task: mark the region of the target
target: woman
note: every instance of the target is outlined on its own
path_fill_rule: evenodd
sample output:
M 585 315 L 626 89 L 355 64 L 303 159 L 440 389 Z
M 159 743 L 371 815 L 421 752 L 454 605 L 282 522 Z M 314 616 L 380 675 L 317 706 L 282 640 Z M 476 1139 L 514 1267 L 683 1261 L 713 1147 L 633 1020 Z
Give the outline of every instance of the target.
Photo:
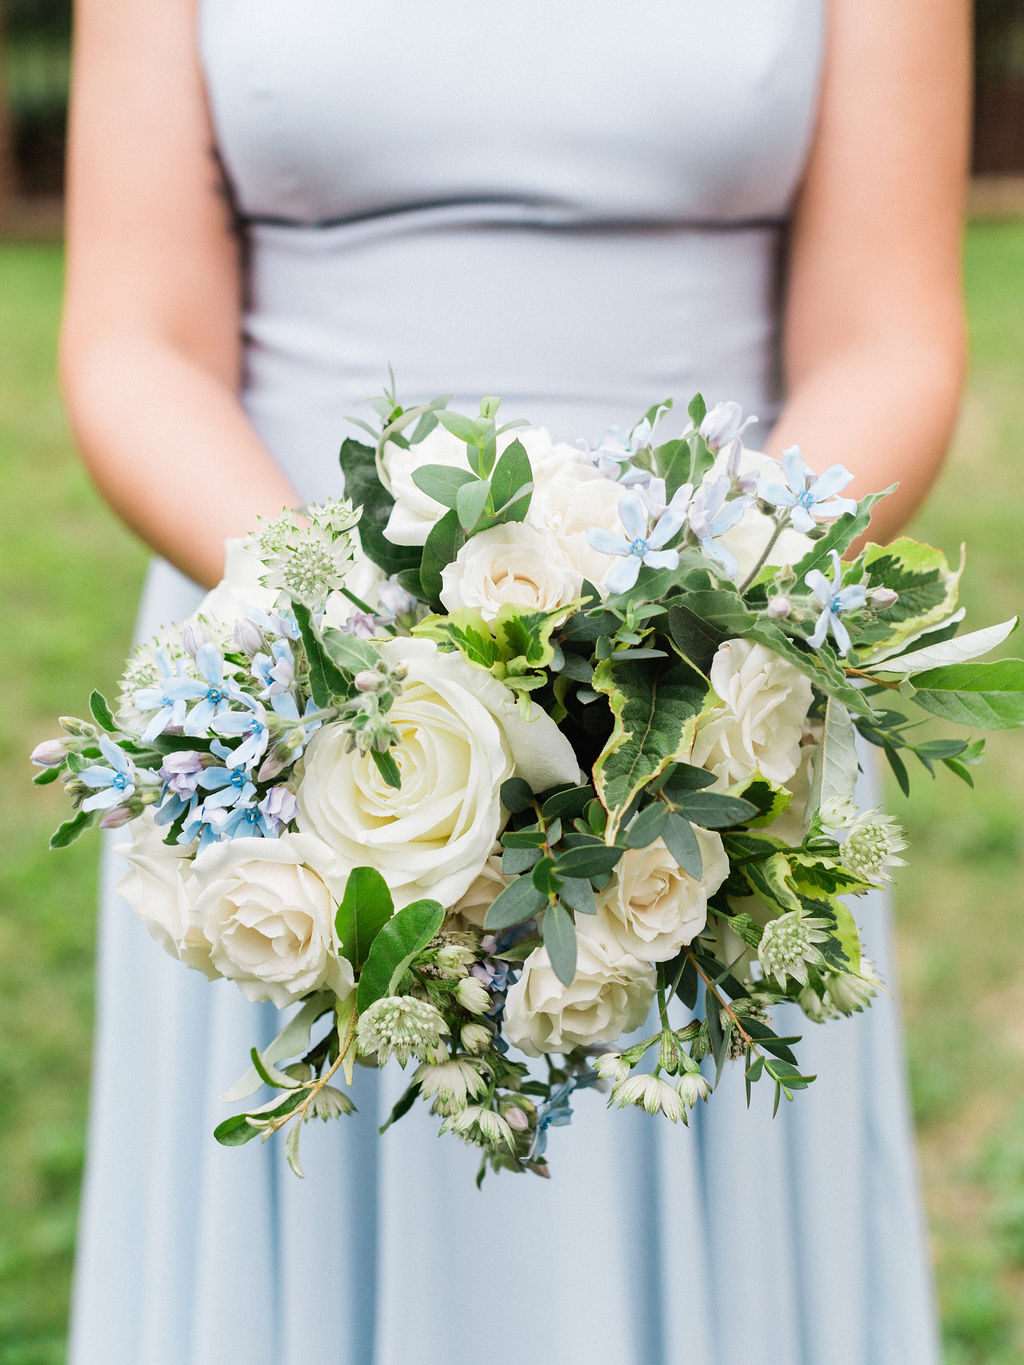
M 222 570 L 223 542 L 267 514 L 336 489 L 335 451 L 355 401 L 378 388 L 391 362 L 407 402 L 450 389 L 464 406 L 489 391 L 560 438 L 595 437 L 668 393 L 738 399 L 760 416 L 771 452 L 799 440 L 812 466 L 846 463 L 862 491 L 901 481 L 874 533 L 884 539 L 910 514 L 935 474 L 953 419 L 964 357 L 957 256 L 966 140 L 967 4 L 955 0 L 789 0 L 643 0 L 578 7 L 525 0 L 506 10 L 459 1 L 279 4 L 269 1 L 79 0 L 71 142 L 68 294 L 61 370 L 84 457 L 109 503 L 162 555 L 148 581 L 140 633 L 188 612 Z M 802 1058 L 822 1078 L 777 1119 L 742 1112 L 742 1083 L 733 1075 L 688 1133 L 590 1103 L 584 1122 L 556 1135 L 551 1183 L 502 1177 L 472 1190 L 473 1155 L 433 1139 L 430 1118 L 410 1116 L 378 1142 L 393 1083 L 360 1077 L 358 1117 L 309 1136 L 304 1184 L 287 1175 L 273 1146 L 224 1152 L 208 1136 L 220 1113 L 202 1106 L 242 1068 L 251 1039 L 274 1031 L 274 1019 L 164 959 L 110 894 L 101 945 L 97 1062 L 71 1362 L 330 1361 L 350 1365 L 466 1360 L 712 1365 L 758 1360 L 884 1365 L 937 1359 L 892 1001 L 807 1038 Z M 875 897 L 862 916 L 887 979 L 885 906 Z

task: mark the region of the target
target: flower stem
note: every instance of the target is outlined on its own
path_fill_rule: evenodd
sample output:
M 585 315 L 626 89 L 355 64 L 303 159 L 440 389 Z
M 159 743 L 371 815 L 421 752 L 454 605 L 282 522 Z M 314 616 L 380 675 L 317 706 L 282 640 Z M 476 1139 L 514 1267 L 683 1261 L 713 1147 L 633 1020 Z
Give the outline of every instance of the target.
M 750 572 L 738 591 L 741 596 L 751 585 L 763 568 L 771 551 L 777 542 L 784 528 L 786 517 L 777 514 L 773 531 L 761 554 Z

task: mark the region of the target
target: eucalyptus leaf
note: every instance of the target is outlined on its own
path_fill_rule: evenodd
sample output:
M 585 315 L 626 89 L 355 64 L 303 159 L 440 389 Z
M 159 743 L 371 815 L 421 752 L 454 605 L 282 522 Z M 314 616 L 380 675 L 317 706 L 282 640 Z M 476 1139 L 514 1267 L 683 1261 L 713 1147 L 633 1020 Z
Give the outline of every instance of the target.
M 670 813 L 668 806 L 659 801 L 647 806 L 632 820 L 622 836 L 622 841 L 628 848 L 637 849 L 649 846 L 660 836 Z
M 708 829 L 726 828 L 740 824 L 757 815 L 757 807 L 751 802 L 721 793 L 705 791 L 694 791 L 681 796 L 677 802 L 679 810 L 690 822 Z
M 467 468 L 444 465 L 424 465 L 412 470 L 412 479 L 416 486 L 429 497 L 447 508 L 455 508 L 459 491 L 466 485 L 477 481 L 476 476 Z
M 515 439 L 507 447 L 497 461 L 490 479 L 492 506 L 504 522 L 522 521 L 526 516 L 531 503 L 533 473 L 527 453 L 520 440 Z
M 520 875 L 507 886 L 492 903 L 486 912 L 484 924 L 485 929 L 493 931 L 510 927 L 535 918 L 548 903 L 548 898 L 535 887 L 529 875 Z
M 695 879 L 700 879 L 703 870 L 701 849 L 691 824 L 682 816 L 674 812 L 669 815 L 662 832 L 662 836 L 669 851 L 678 864 L 687 874 Z
M 485 480 L 476 480 L 464 484 L 458 491 L 456 499 L 456 510 L 461 527 L 467 535 L 471 534 L 480 520 L 491 493 L 490 484 Z
M 559 853 L 556 865 L 558 874 L 563 877 L 591 878 L 611 871 L 621 858 L 624 849 L 595 841 L 584 846 L 567 849 Z
M 566 877 L 562 879 L 559 900 L 570 909 L 577 913 L 596 914 L 596 901 L 593 887 L 589 879 Z
M 542 930 L 543 940 L 554 973 L 565 986 L 570 985 L 575 974 L 577 955 L 575 927 L 572 918 L 564 908 L 556 902 L 548 907 L 544 915 Z
M 439 599 L 442 585 L 441 574 L 443 569 L 454 560 L 465 542 L 466 537 L 460 523 L 457 511 L 453 509 L 443 515 L 431 529 L 423 546 L 420 568 L 420 576 L 423 589 L 430 599 Z

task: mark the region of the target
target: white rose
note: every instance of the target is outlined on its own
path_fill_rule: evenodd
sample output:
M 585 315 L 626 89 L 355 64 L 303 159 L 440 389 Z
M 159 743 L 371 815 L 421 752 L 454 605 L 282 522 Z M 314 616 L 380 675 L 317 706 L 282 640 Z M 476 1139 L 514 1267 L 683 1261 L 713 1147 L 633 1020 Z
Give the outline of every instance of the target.
M 647 1016 L 656 990 L 656 969 L 621 950 L 617 942 L 589 915 L 577 919 L 577 969 L 572 983 L 566 987 L 553 972 L 546 949 L 537 948 L 527 957 L 518 981 L 508 991 L 504 1014 L 504 1031 L 509 1041 L 529 1056 L 610 1042 L 638 1028 Z
M 448 612 L 467 607 L 479 611 L 486 621 L 494 622 L 502 605 L 514 604 L 530 610 L 548 611 L 578 599 L 582 579 L 552 534 L 517 521 L 494 527 L 471 537 L 442 572 L 441 600 Z
M 488 859 L 505 819 L 498 792 L 505 779 L 518 774 L 536 790 L 578 779 L 579 768 L 570 743 L 538 707 L 529 721 L 521 718 L 513 695 L 492 676 L 467 664 L 458 653 L 444 653 L 428 640 L 397 638 L 382 645 L 381 654 L 388 664 L 404 664 L 408 674 L 388 716 L 402 738 L 392 751 L 403 776 L 400 790 L 385 784 L 373 760 L 357 751 L 346 752 L 347 732 L 341 724 L 327 724 L 315 733 L 307 747 L 297 799 L 299 828 L 316 834 L 332 847 L 346 871 L 360 865 L 373 864 L 386 879 L 397 907 L 428 896 L 449 907 L 465 893 Z
M 222 975 L 234 980 L 251 1001 L 269 1000 L 281 1009 L 313 991 L 327 989 L 344 998 L 354 986 L 352 963 L 338 956 L 334 920 L 346 879 L 330 849 L 313 835 L 287 833 L 276 839 L 243 837 L 212 844 L 198 854 L 193 867 L 194 914 L 211 945 L 212 962 Z
M 750 574 L 774 532 L 775 524 L 772 518 L 751 505 L 737 524 L 716 539 L 734 555 L 739 565 L 735 581 L 742 583 Z M 807 536 L 788 527 L 780 535 L 765 560 L 766 564 L 775 567 L 796 564 L 812 547 L 814 542 Z M 743 447 L 738 472 L 741 478 L 752 480 L 767 473 L 780 482 L 784 482 L 780 462 L 765 454 Z M 727 447 L 719 455 L 703 482 L 708 483 L 726 472 L 729 452 Z
M 704 928 L 707 918 L 707 901 L 729 876 L 729 861 L 720 838 L 715 832 L 694 828 L 703 863 L 701 879 L 694 879 L 678 865 L 661 838 L 645 848 L 628 850 L 621 859 L 611 883 L 599 897 L 597 921 L 619 944 L 623 951 L 649 963 L 670 960 Z
M 145 924 L 152 937 L 172 956 L 212 979 L 220 975 L 210 960 L 210 943 L 193 919 L 191 899 L 192 861 L 183 847 L 163 843 L 165 831 L 156 825 L 149 813 L 132 822 L 132 843 L 117 845 L 116 850 L 129 864 L 129 869 L 118 883 L 117 891 Z
M 244 616 L 251 606 L 267 612 L 272 612 L 276 598 L 275 590 L 264 587 L 260 580 L 267 567 L 251 547 L 247 537 L 229 539 L 225 541 L 225 567 L 222 581 L 205 596 L 195 614 L 221 624 L 229 634 L 235 622 Z
M 803 728 L 812 699 L 811 681 L 791 664 L 763 646 L 743 639 L 726 640 L 715 653 L 710 672 L 711 685 L 721 702 L 698 725 L 689 761 L 715 773 L 721 788 L 752 777 L 756 772 L 776 783 L 785 784 L 798 769 Z
M 467 445 L 438 424 L 422 441 L 405 449 L 393 442 L 385 443 L 381 455 L 381 469 L 384 483 L 396 501 L 384 531 L 387 539 L 397 545 L 423 545 L 432 527 L 448 509 L 419 489 L 413 480 L 413 471 L 425 465 L 441 465 L 468 470 Z
M 587 544 L 586 533 L 592 526 L 607 530 L 618 536 L 626 536 L 617 509 L 626 489 L 603 475 L 575 452 L 571 460 L 564 447 L 561 455 L 546 474 L 535 476 L 535 488 L 526 520 L 528 524 L 551 531 L 577 572 L 599 587 L 618 561 L 615 557 L 603 554 Z
M 504 875 L 501 869 L 502 860 L 500 853 L 489 857 L 483 868 L 462 897 L 452 908 L 452 915 L 457 916 L 465 924 L 477 929 L 483 929 L 486 914 L 492 903 L 507 886 L 510 879 Z

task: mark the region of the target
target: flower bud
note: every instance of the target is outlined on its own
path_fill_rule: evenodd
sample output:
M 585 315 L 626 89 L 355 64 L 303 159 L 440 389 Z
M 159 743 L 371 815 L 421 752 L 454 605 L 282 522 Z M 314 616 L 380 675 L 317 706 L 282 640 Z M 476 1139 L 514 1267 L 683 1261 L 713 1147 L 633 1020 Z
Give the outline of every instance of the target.
M 511 1105 L 504 1112 L 504 1116 L 509 1125 L 513 1130 L 520 1131 L 526 1131 L 529 1127 L 529 1118 L 525 1112 L 517 1105 Z
M 335 1087 L 326 1084 L 315 1096 L 305 1118 L 306 1123 L 315 1117 L 325 1121 L 352 1113 L 356 1107 L 349 1095 Z
M 138 815 L 139 811 L 134 811 L 127 806 L 121 805 L 107 810 L 99 821 L 99 828 L 104 829 L 115 829 L 122 828 Z
M 182 644 L 187 653 L 194 659 L 203 645 L 213 643 L 213 637 L 210 631 L 204 623 L 196 618 L 186 624 L 182 631 Z
M 467 976 L 460 980 L 455 991 L 456 998 L 461 1006 L 469 1012 L 475 1014 L 485 1013 L 491 1007 L 491 998 L 489 992 L 478 979 L 472 976 Z
M 244 617 L 235 623 L 234 630 L 234 638 L 240 649 L 250 657 L 267 650 L 267 643 L 264 635 L 257 624 L 250 617 Z
M 792 614 L 793 608 L 789 598 L 781 594 L 772 598 L 766 607 L 767 615 L 773 619 L 779 620 L 788 618 Z
M 871 605 L 878 609 L 885 609 L 891 607 L 897 602 L 899 594 L 895 590 L 882 586 L 869 591 L 868 600 Z
M 722 401 L 709 408 L 699 428 L 700 433 L 711 450 L 717 450 L 739 438 L 747 427 L 758 419 L 752 416 L 744 420 L 740 404 L 734 401 Z
M 485 1025 L 478 1023 L 469 1023 L 462 1028 L 460 1035 L 461 1046 L 467 1052 L 474 1054 L 481 1054 L 490 1048 L 493 1036 L 491 1030 Z
M 385 680 L 381 673 L 375 670 L 362 670 L 354 676 L 354 685 L 358 691 L 364 693 L 370 693 L 378 691 L 384 684 Z
M 30 762 L 37 766 L 48 768 L 61 766 L 64 762 L 68 751 L 68 747 L 66 741 L 59 739 L 51 739 L 38 744 L 30 756 Z
M 59 723 L 66 733 L 77 738 L 98 739 L 98 732 L 95 726 L 76 717 L 65 716 L 59 718 Z

